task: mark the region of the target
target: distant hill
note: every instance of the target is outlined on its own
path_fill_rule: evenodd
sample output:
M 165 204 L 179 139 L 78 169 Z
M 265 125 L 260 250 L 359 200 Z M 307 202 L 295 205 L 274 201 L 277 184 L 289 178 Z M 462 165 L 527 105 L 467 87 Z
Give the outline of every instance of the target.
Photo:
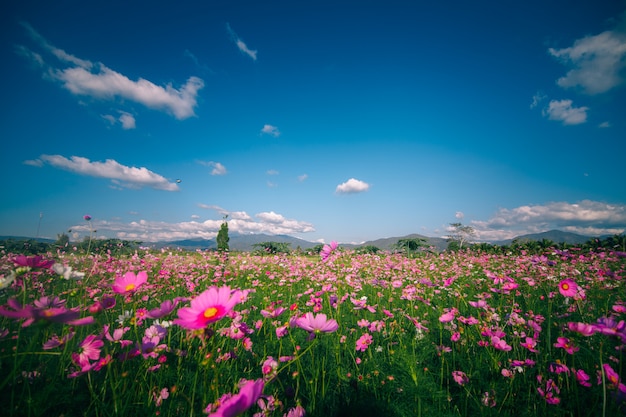
M 576 245 L 585 243 L 591 239 L 593 239 L 593 237 L 557 230 L 552 230 L 539 233 L 522 235 L 511 239 L 495 242 L 493 244 L 501 246 L 509 245 L 514 241 L 521 243 L 526 243 L 532 241 L 541 241 L 545 239 L 557 243 L 564 243 Z
M 382 250 L 392 251 L 400 239 L 415 239 L 420 238 L 425 240 L 425 247 L 433 246 L 437 251 L 442 251 L 447 248 L 448 242 L 446 238 L 430 237 L 418 234 L 412 234 L 404 236 L 383 238 L 366 242 L 359 244 L 342 244 L 343 247 L 354 249 L 366 246 L 375 246 Z
M 229 233 L 229 248 L 233 251 L 252 251 L 256 249 L 254 245 L 263 242 L 289 243 L 290 249 L 294 250 L 298 248 L 308 250 L 320 244 L 316 242 L 312 242 L 286 235 L 250 234 Z M 348 249 L 356 249 L 366 246 L 374 246 L 382 250 L 392 251 L 400 239 L 413 239 L 420 238 L 425 240 L 426 247 L 433 247 L 435 251 L 444 251 L 448 245 L 448 239 L 439 237 L 430 237 L 418 234 L 410 234 L 405 236 L 381 238 L 357 244 L 340 243 L 341 247 Z M 531 241 L 540 241 L 544 239 L 557 243 L 564 243 L 577 245 L 585 243 L 594 237 L 556 230 L 551 230 L 546 232 L 522 235 L 506 240 L 491 242 L 489 243 L 501 246 L 510 245 L 514 240 L 520 243 L 525 243 Z M 142 246 L 152 247 L 157 249 L 170 247 L 188 250 L 211 250 L 217 248 L 216 239 L 187 239 L 175 241 L 166 241 L 151 243 L 145 242 Z M 35 238 L 15 236 L 0 236 L 0 240 L 11 240 L 18 241 L 33 240 L 44 243 L 55 243 L 54 239 Z M 598 238 L 603 239 L 610 236 L 601 236 Z
M 304 250 L 311 249 L 320 243 L 311 242 L 286 235 L 249 234 L 229 233 L 229 249 L 232 251 L 252 251 L 256 249 L 253 245 L 265 242 L 269 242 L 288 243 L 291 250 L 299 248 Z M 217 248 L 217 243 L 215 239 L 192 239 L 190 240 L 183 240 L 167 242 L 160 242 L 144 245 L 157 248 L 172 247 L 177 247 L 188 250 L 209 250 Z

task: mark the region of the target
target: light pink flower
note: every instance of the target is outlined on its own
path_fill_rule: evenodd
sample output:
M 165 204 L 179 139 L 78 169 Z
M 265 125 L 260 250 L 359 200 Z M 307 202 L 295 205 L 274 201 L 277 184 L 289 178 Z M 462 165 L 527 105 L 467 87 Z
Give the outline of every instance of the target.
M 452 374 L 453 378 L 455 382 L 462 386 L 469 382 L 469 379 L 465 373 L 461 371 L 453 371 Z
M 320 254 L 321 258 L 324 262 L 328 260 L 332 252 L 336 250 L 338 246 L 337 242 L 333 241 L 328 245 L 324 245 L 320 252 Z
M 128 272 L 122 276 L 118 276 L 112 286 L 113 291 L 118 294 L 124 294 L 136 291 L 139 287 L 147 282 L 147 271 L 142 271 L 136 274 L 133 272 Z
M 320 313 L 315 316 L 310 311 L 303 316 L 296 320 L 296 326 L 308 331 L 316 333 L 324 332 L 328 333 L 336 331 L 338 328 L 338 324 L 336 320 L 332 319 L 327 319 L 326 314 Z
M 184 307 L 178 310 L 178 319 L 174 319 L 174 323 L 186 329 L 201 329 L 212 323 L 221 319 L 229 313 L 232 309 L 241 299 L 241 290 L 232 291 L 228 286 L 219 287 L 213 286 L 203 292 L 197 297 L 191 300 L 191 307 Z

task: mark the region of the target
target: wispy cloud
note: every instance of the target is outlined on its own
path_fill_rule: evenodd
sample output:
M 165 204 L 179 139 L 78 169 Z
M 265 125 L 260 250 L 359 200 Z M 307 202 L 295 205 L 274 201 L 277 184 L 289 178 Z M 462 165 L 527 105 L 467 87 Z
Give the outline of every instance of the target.
M 538 106 L 540 102 L 541 102 L 547 98 L 548 97 L 544 94 L 540 92 L 538 92 L 533 96 L 533 100 L 530 106 L 531 110 L 532 109 Z
M 596 94 L 603 93 L 625 82 L 620 74 L 626 67 L 626 34 L 615 31 L 606 31 L 594 36 L 587 36 L 575 41 L 572 46 L 561 49 L 550 48 L 549 53 L 571 68 L 565 75 L 557 80 L 557 84 L 564 88 L 579 88 L 587 94 Z
M 96 63 L 76 57 L 52 45 L 28 24 L 23 23 L 30 36 L 43 51 L 53 56 L 59 61 L 57 65 L 49 65 L 40 53 L 32 51 L 26 47 L 20 45 L 15 48 L 18 53 L 28 58 L 43 68 L 46 77 L 61 83 L 63 87 L 75 95 L 92 97 L 96 99 L 107 100 L 119 99 L 132 101 L 153 109 L 167 112 L 180 120 L 188 118 L 195 115 L 194 109 L 197 105 L 197 92 L 205 86 L 202 79 L 192 76 L 178 89 L 169 84 L 164 86 L 159 86 L 145 79 L 141 78 L 135 81 L 107 67 L 101 63 Z
M 116 125 L 119 123 L 124 130 L 130 130 L 136 128 L 136 122 L 135 118 L 132 114 L 123 111 L 119 111 L 119 116 L 117 117 L 113 115 L 107 114 L 102 116 L 102 118 L 108 121 L 112 125 Z
M 308 175 L 306 174 L 302 174 L 297 177 L 298 181 L 301 182 L 306 181 L 304 180 L 308 179 Z
M 588 200 L 583 200 L 577 203 L 559 202 L 554 202 L 541 205 L 527 205 L 509 209 L 503 208 L 497 211 L 488 221 L 472 221 L 471 224 L 476 230 L 479 240 L 500 240 L 509 239 L 522 234 L 543 232 L 555 229 L 591 236 L 597 236 L 623 233 L 626 229 L 626 204 L 612 204 Z
M 197 161 L 199 164 L 212 168 L 210 175 L 224 175 L 228 172 L 225 166 L 219 162 L 211 161 Z
M 257 52 L 258 51 L 249 49 L 248 47 L 243 41 L 232 29 L 228 23 L 227 25 L 227 29 L 231 37 L 237 46 L 239 50 L 247 55 L 255 61 L 256 61 L 257 57 Z
M 271 170 L 266 171 L 266 174 L 272 176 L 279 175 L 279 171 L 273 169 L 269 169 Z
M 189 221 L 173 223 L 143 220 L 129 222 L 107 221 L 93 219 L 91 227 L 97 228 L 99 235 L 124 239 L 138 240 L 146 242 L 166 241 L 197 238 L 210 239 L 216 236 L 221 226 L 223 218 L 200 221 Z M 242 234 L 263 233 L 272 235 L 285 234 L 290 235 L 300 233 L 314 232 L 316 228 L 309 222 L 286 218 L 282 215 L 272 211 L 259 213 L 252 217 L 243 211 L 231 212 L 218 206 L 199 204 L 200 208 L 217 211 L 221 216 L 228 215 L 229 232 Z M 70 227 L 75 232 L 89 233 L 89 227 L 81 223 Z
M 44 155 L 35 160 L 24 161 L 28 165 L 41 167 L 45 164 L 79 174 L 95 177 L 111 179 L 116 185 L 126 188 L 137 188 L 148 187 L 159 190 L 170 191 L 178 191 L 180 187 L 174 182 L 170 182 L 162 176 L 151 171 L 144 167 L 139 168 L 125 166 L 112 159 L 108 159 L 104 162 L 92 162 L 86 158 L 72 155 L 69 159 L 60 155 Z
M 265 124 L 261 130 L 262 135 L 263 134 L 267 134 L 276 137 L 280 136 L 280 132 L 276 126 L 268 125 L 270 124 Z
M 551 100 L 547 108 L 543 110 L 543 115 L 548 117 L 551 120 L 561 121 L 565 125 L 575 125 L 585 123 L 587 120 L 587 115 L 588 107 L 574 107 L 572 100 Z
M 370 185 L 360 180 L 355 179 L 351 177 L 349 180 L 341 184 L 336 187 L 336 193 L 343 194 L 358 193 L 367 191 Z

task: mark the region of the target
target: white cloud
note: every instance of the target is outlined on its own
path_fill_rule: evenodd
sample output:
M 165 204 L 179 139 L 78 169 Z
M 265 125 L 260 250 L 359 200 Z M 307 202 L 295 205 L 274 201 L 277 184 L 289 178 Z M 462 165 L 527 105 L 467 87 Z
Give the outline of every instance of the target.
M 138 240 L 146 242 L 166 241 L 197 238 L 208 239 L 214 238 L 220 229 L 223 219 L 207 220 L 201 222 L 196 220 L 174 223 L 155 221 L 142 220 L 126 223 L 118 221 L 111 222 L 97 219 L 93 219 L 90 226 L 82 223 L 70 227 L 74 233 L 80 233 L 84 236 L 90 232 L 90 227 L 97 229 L 99 235 L 113 236 L 122 239 Z M 253 218 L 244 212 L 228 212 L 217 206 L 199 205 L 203 208 L 209 208 L 217 210 L 221 215 L 229 214 L 228 220 L 229 232 L 242 234 L 263 233 L 272 235 L 314 232 L 314 227 L 310 223 L 287 218 L 274 212 L 265 212 L 259 213 Z M 79 239 L 79 235 L 75 235 L 74 239 Z
M 543 110 L 543 115 L 548 117 L 551 120 L 561 121 L 565 125 L 575 125 L 585 123 L 587 119 L 587 115 L 588 107 L 573 107 L 572 100 L 551 100 L 547 108 Z
M 307 178 L 308 180 L 308 175 L 306 174 L 302 174 L 297 177 L 298 181 L 302 182 L 306 180 Z
M 586 94 L 597 94 L 605 92 L 623 83 L 623 79 L 619 73 L 626 68 L 626 34 L 613 31 L 606 31 L 594 36 L 589 36 L 576 40 L 571 47 L 560 49 L 549 48 L 549 53 L 565 64 L 573 68 L 562 77 L 557 80 L 557 84 L 563 88 L 580 87 Z
M 197 163 L 212 168 L 211 172 L 209 173 L 212 175 L 224 175 L 228 172 L 225 166 L 219 162 L 211 161 L 197 161 Z
M 269 169 L 271 170 L 266 171 L 266 174 L 272 176 L 279 175 L 279 171 L 273 169 Z
M 599 127 L 602 128 L 607 128 L 611 127 L 611 126 L 610 122 L 606 121 L 601 123 L 597 126 Z
M 455 213 L 455 218 L 458 219 L 463 219 L 464 217 L 464 213 L 459 211 Z
M 344 194 L 353 193 L 358 193 L 367 191 L 369 188 L 369 184 L 359 180 L 351 178 L 349 180 L 341 184 L 336 187 L 336 193 Z
M 532 109 L 538 106 L 540 102 L 546 99 L 548 97 L 547 96 L 540 92 L 538 92 L 533 96 L 533 100 L 530 106 L 531 110 Z
M 261 130 L 262 135 L 263 134 L 267 134 L 276 137 L 280 136 L 280 132 L 277 127 L 267 124 L 265 124 Z
M 41 155 L 37 161 L 25 161 L 27 165 L 41 166 L 48 164 L 54 167 L 64 169 L 71 172 L 94 177 L 107 178 L 113 180 L 113 183 L 126 188 L 134 188 L 149 187 L 155 189 L 169 191 L 179 191 L 178 185 L 169 181 L 160 175 L 153 172 L 144 167 L 139 168 L 125 166 L 112 159 L 108 159 L 104 162 L 92 162 L 86 158 L 77 156 L 73 156 L 69 158 L 59 155 Z
M 597 236 L 623 233 L 626 229 L 626 204 L 611 204 L 588 200 L 583 200 L 577 203 L 559 202 L 554 202 L 543 205 L 528 205 L 510 209 L 501 208 L 488 221 L 472 221 L 471 224 L 476 230 L 479 240 L 498 240 L 509 239 L 523 234 L 544 232 L 555 229 L 586 235 L 592 235 Z
M 61 82 L 64 88 L 76 95 L 87 96 L 98 99 L 113 100 L 117 98 L 136 102 L 152 109 L 164 111 L 169 113 L 179 120 L 185 119 L 195 115 L 194 110 L 197 104 L 197 92 L 205 86 L 203 80 L 197 77 L 189 77 L 185 84 L 178 89 L 174 88 L 171 84 L 160 86 L 142 78 L 135 81 L 107 67 L 101 63 L 96 63 L 75 57 L 53 46 L 33 29 L 30 25 L 24 24 L 31 36 L 40 47 L 58 59 L 64 67 L 47 65 L 40 54 L 31 51 L 22 45 L 16 48 L 21 55 L 28 57 L 45 69 L 45 74 L 51 79 Z M 130 119 L 125 119 L 128 124 Z
M 136 124 L 134 116 L 129 113 L 125 112 L 120 112 L 121 114 L 119 118 L 120 123 L 122 124 L 122 128 L 125 130 L 134 129 L 136 126 Z
M 255 61 L 256 61 L 257 57 L 257 52 L 258 51 L 249 49 L 248 47 L 243 41 L 231 28 L 229 24 L 227 24 L 227 29 L 233 40 L 237 46 L 239 50 L 247 55 Z

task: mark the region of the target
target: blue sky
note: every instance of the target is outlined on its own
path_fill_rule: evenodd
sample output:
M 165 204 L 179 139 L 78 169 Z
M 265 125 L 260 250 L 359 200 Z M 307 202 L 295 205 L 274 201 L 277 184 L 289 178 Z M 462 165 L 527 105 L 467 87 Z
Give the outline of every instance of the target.
M 589 235 L 620 234 L 626 229 L 626 1 L 376 1 L 127 1 L 89 2 L 68 0 L 59 2 L 9 1 L 1 5 L 1 144 L 0 169 L 5 182 L 0 213 L 0 235 L 54 237 L 71 229 L 71 239 L 80 240 L 93 228 L 99 237 L 152 241 L 215 237 L 225 214 L 231 232 L 286 234 L 312 241 L 358 242 L 413 233 L 444 237 L 453 221 L 474 226 L 478 240 L 497 240 L 554 228 Z

